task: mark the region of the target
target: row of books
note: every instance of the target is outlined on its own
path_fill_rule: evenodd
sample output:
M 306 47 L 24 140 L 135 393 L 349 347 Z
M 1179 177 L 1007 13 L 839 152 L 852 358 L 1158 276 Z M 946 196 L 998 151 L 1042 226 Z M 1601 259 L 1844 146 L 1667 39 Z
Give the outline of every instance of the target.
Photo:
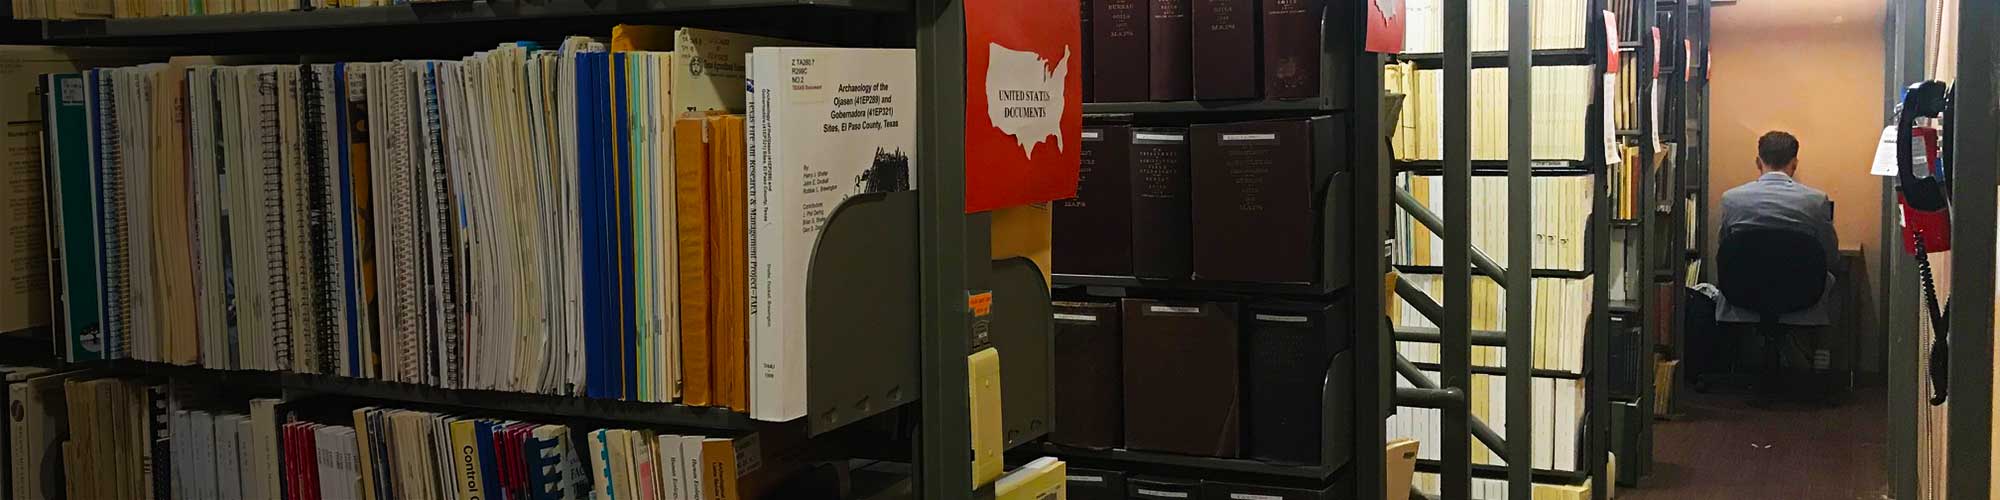
M 1536 160 L 1583 160 L 1591 137 L 1586 126 L 1595 86 L 1602 83 L 1594 66 L 1537 66 L 1532 69 L 1532 157 Z M 1443 70 L 1419 70 L 1413 63 L 1387 64 L 1385 76 L 1386 90 L 1406 95 L 1391 145 L 1396 160 L 1441 160 L 1443 153 Z M 1475 160 L 1506 160 L 1508 138 L 1507 116 L 1509 104 L 1506 68 L 1476 68 L 1471 71 L 1469 103 L 1471 116 L 1452 119 L 1469 119 L 1471 157 Z
M 1320 36 L 1327 1 L 1319 0 L 1083 0 L 1082 5 L 1086 71 L 1092 81 L 1086 88 L 1086 102 L 1102 102 L 1243 99 L 1291 99 L 1317 97 L 1320 92 Z
M 202 498 L 211 499 L 467 498 L 699 500 L 760 499 L 805 465 L 796 450 L 797 438 L 778 430 L 731 437 L 672 434 L 643 429 L 580 427 L 371 406 L 354 408 L 319 402 L 294 403 L 276 399 L 227 399 L 181 383 L 98 376 L 87 372 L 34 373 L 24 377 L 10 371 L 9 404 L 16 408 L 11 417 L 11 498 L 130 499 Z
M 1340 485 L 1320 488 L 1278 487 L 1248 484 L 1226 480 L 1185 478 L 1145 474 L 1118 470 L 1071 467 L 1068 472 L 1067 498 L 1073 500 L 1175 500 L 1198 499 L 1231 499 L 1260 500 L 1264 499 L 1329 500 L 1346 497 L 1336 491 Z
M 1604 31 L 1604 27 L 1590 22 L 1589 0 L 1531 0 L 1531 45 L 1535 50 L 1584 48 L 1588 34 Z M 1465 5 L 1469 27 L 1468 46 L 1474 52 L 1507 50 L 1507 29 L 1509 0 L 1468 0 Z M 1410 0 L 1404 5 L 1405 25 L 1405 53 L 1438 53 L 1443 51 L 1442 25 L 1444 0 Z
M 1642 81 L 1651 78 L 1650 73 L 1641 74 L 1636 51 L 1619 51 L 1620 64 L 1617 79 L 1618 90 L 1615 95 L 1616 99 L 1613 103 L 1613 117 L 1616 130 L 1636 130 L 1641 128 L 1640 107 L 1647 97 L 1640 92 Z
M 1277 283 L 1311 283 L 1321 268 L 1321 233 L 1322 217 L 1330 217 L 1322 200 L 1339 168 L 1342 152 L 1333 117 L 1193 125 L 1185 127 L 1141 127 L 1113 123 L 1085 126 L 1077 197 L 1057 202 L 1052 218 L 1055 273 Z
M 1589 330 L 1588 317 L 1591 311 L 1594 278 L 1587 277 L 1579 279 L 1559 278 L 1535 278 L 1531 287 L 1533 323 L 1532 333 L 1534 368 L 1579 373 L 1584 370 L 1584 346 Z M 1476 331 L 1505 331 L 1507 312 L 1505 305 L 1506 291 L 1489 278 L 1475 276 L 1471 286 L 1472 329 Z M 1387 313 L 1398 330 L 1421 329 L 1436 330 L 1439 326 L 1399 297 Z M 1438 363 L 1441 359 L 1438 343 L 1400 342 L 1397 349 L 1414 363 Z M 1443 280 L 1441 275 L 1406 273 L 1401 275 L 1434 299 L 1443 298 Z M 1478 366 L 1503 367 L 1505 347 L 1474 346 L 1475 356 L 1492 360 L 1491 364 L 1473 363 Z
M 1640 183 L 1643 179 L 1641 172 L 1640 146 L 1627 144 L 1619 146 L 1620 162 L 1607 166 L 1608 178 L 1611 190 L 1609 196 L 1614 218 L 1621 220 L 1634 220 L 1639 216 L 1642 204 L 1640 194 Z
M 14 0 L 12 7 L 13 19 L 40 20 L 115 19 L 297 11 L 330 8 L 384 6 L 410 4 L 463 2 L 468 0 Z
M 1532 225 L 1510 224 L 1508 178 L 1500 176 L 1472 176 L 1470 186 L 1471 220 L 1464 222 L 1445 220 L 1447 224 L 1468 223 L 1471 245 L 1505 267 L 1510 260 L 1508 237 L 1511 230 L 1532 230 L 1533 253 L 1531 260 L 1534 269 L 1583 271 L 1588 258 L 1587 234 L 1595 179 L 1587 175 L 1539 176 L 1532 178 Z M 1394 263 L 1400 265 L 1443 266 L 1445 245 L 1442 236 L 1420 223 L 1409 213 L 1399 210 Z M 1445 205 L 1444 182 L 1440 176 L 1403 173 L 1398 175 L 1397 184 L 1425 207 L 1442 217 Z
M 1537 378 L 1532 383 L 1532 424 L 1533 468 L 1546 470 L 1579 471 L 1581 447 L 1579 441 L 1584 434 L 1583 418 L 1588 402 L 1582 380 Z M 1469 394 L 1473 408 L 1471 415 L 1504 436 L 1508 422 L 1506 381 L 1503 376 L 1474 373 L 1471 378 Z M 1392 440 L 1406 438 L 1426 443 L 1440 443 L 1444 437 L 1441 428 L 1444 415 L 1440 409 L 1405 407 L 1396 408 L 1396 413 L 1387 419 L 1387 437 Z M 1474 464 L 1505 465 L 1504 450 L 1492 450 L 1474 438 L 1471 453 Z M 1419 450 L 1419 459 L 1440 460 L 1442 455 L 1436 445 Z M 1425 375 L 1437 383 L 1440 372 L 1426 369 Z M 1398 377 L 1398 388 L 1414 388 L 1407 380 Z
M 1342 334 L 1351 319 L 1344 303 L 1316 303 L 1267 300 L 1247 303 L 1183 301 L 1128 298 L 1116 302 L 1096 299 L 1055 302 L 1055 370 L 1060 381 L 1054 392 L 1056 429 L 1050 434 L 1053 443 L 1093 449 L 1129 449 L 1232 458 L 1247 457 L 1276 463 L 1321 464 L 1322 391 L 1326 382 L 1333 358 L 1351 347 L 1352 337 Z
M 1579 484 L 1555 484 L 1537 482 L 1532 489 L 1532 498 L 1538 500 L 1584 500 L 1594 498 L 1589 481 Z M 1475 477 L 1471 481 L 1471 500 L 1507 500 L 1509 496 L 1509 486 L 1505 480 Z M 1440 497 L 1442 483 L 1439 475 L 1431 472 L 1416 472 L 1412 478 L 1412 490 L 1423 492 L 1426 496 L 1434 498 Z M 1616 456 L 1607 457 L 1606 480 L 1601 483 L 1607 488 L 1606 498 L 1616 498 L 1609 493 L 1616 491 L 1616 483 L 1609 477 L 1615 477 Z
M 1651 11 L 1654 2 L 1649 2 L 1642 0 L 1607 0 L 1609 11 L 1615 16 L 1618 36 L 1620 41 L 1636 41 L 1641 39 L 1645 34 L 1641 28 L 1642 21 L 1655 14 Z
M 176 58 L 165 63 L 47 76 L 45 162 L 52 230 L 51 268 L 59 280 L 60 349 L 70 361 L 128 358 L 225 369 L 277 370 L 371 378 L 444 387 L 518 391 L 725 407 L 777 422 L 804 416 L 805 277 L 817 236 L 835 207 L 852 195 L 908 190 L 913 184 L 915 57 L 912 50 L 785 47 L 786 41 L 690 29 L 619 26 L 609 42 L 575 36 L 554 47 L 510 43 L 457 60 L 245 65 L 244 58 Z M 785 75 L 789 85 L 754 86 L 747 74 Z

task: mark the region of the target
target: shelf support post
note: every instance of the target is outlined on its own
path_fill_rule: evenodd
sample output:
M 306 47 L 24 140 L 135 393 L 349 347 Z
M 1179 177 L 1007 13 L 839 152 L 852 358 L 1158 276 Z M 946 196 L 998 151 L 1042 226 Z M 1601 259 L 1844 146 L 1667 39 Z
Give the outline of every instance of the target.
M 924 499 L 970 499 L 972 492 L 970 454 L 971 444 L 967 360 L 969 354 L 966 266 L 975 254 L 985 255 L 985 248 L 968 248 L 964 201 L 965 19 L 961 0 L 914 0 L 919 82 L 918 150 L 920 215 L 921 369 L 920 423 L 915 453 L 917 494 Z
M 1442 6 L 1443 63 L 1442 153 L 1446 231 L 1444 235 L 1444 292 L 1445 316 L 1439 323 L 1442 333 L 1440 360 L 1441 387 L 1463 393 L 1471 387 L 1470 363 L 1471 347 L 1469 342 L 1471 314 L 1470 226 L 1471 185 L 1469 14 L 1468 0 L 1444 0 Z M 1469 404 L 1442 410 L 1440 460 L 1441 497 L 1456 499 L 1471 498 L 1471 440 L 1469 434 Z
M 1948 498 L 1982 498 L 1991 495 L 1993 376 L 1993 317 L 1995 254 L 1995 168 L 2000 168 L 2000 153 L 1993 138 L 2000 129 L 2000 77 L 1993 73 L 2000 68 L 2000 54 L 1995 51 L 2000 35 L 1989 27 L 2000 21 L 2000 2 L 1970 1 L 1958 3 L 1958 68 L 1955 86 L 1957 115 L 1954 127 L 1955 145 L 1951 202 L 1955 224 L 1952 231 L 1951 301 L 1961 305 L 1950 314 L 1950 382 L 1949 427 Z
M 1506 457 L 1509 498 L 1532 498 L 1532 418 L 1533 392 L 1532 283 L 1531 270 L 1533 253 L 1531 238 L 1533 230 L 1532 205 L 1532 105 L 1531 16 L 1533 9 L 1530 0 L 1509 0 L 1507 33 L 1508 108 L 1508 148 L 1507 159 L 1508 225 L 1506 229 L 1508 252 L 1506 279 L 1495 281 L 1519 286 L 1507 287 L 1505 310 L 1507 343 L 1505 384 L 1508 396 L 1506 407 L 1508 447 L 1493 449 Z

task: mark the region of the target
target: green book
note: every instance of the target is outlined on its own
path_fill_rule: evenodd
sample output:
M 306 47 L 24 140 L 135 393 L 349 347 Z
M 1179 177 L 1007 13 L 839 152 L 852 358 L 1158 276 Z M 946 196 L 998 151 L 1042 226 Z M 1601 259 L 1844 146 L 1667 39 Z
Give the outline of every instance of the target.
M 93 189 L 86 104 L 87 88 L 82 74 L 42 74 L 44 130 L 43 139 L 44 178 L 50 227 L 49 250 L 53 291 L 57 298 L 58 334 L 64 339 L 64 356 L 71 362 L 98 360 L 103 358 L 96 258 L 98 230 L 94 208 L 96 203 Z

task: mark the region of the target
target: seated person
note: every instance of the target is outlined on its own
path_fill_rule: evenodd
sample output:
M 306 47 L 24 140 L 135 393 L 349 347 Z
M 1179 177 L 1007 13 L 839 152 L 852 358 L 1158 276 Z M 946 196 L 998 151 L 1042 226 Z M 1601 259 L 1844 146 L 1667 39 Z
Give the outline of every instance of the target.
M 1759 138 L 1756 164 L 1761 174 L 1759 178 L 1729 190 L 1722 197 L 1720 235 L 1722 241 L 1735 231 L 1751 228 L 1775 228 L 1803 231 L 1817 238 L 1830 269 L 1838 262 L 1837 235 L 1833 224 L 1833 205 L 1827 194 L 1797 181 L 1799 141 L 1784 131 L 1771 131 Z M 1830 275 L 1819 303 L 1804 310 L 1783 315 L 1778 319 L 1781 324 L 1804 326 L 1825 326 L 1831 324 L 1827 306 L 1835 287 Z M 1732 323 L 1754 323 L 1762 320 L 1757 313 L 1728 306 L 1727 296 L 1718 301 L 1716 321 Z

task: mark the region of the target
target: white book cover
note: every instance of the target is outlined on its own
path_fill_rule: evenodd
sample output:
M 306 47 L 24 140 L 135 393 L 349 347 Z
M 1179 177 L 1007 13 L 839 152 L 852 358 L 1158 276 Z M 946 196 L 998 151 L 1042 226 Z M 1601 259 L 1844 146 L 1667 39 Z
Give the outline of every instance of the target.
M 233 420 L 236 426 L 235 436 L 237 444 L 237 462 L 240 473 L 239 481 L 242 498 L 249 499 L 260 499 L 278 496 L 278 492 L 265 490 L 265 485 L 258 476 L 268 464 L 260 464 L 256 456 L 255 435 L 257 430 L 255 424 L 251 419 L 239 415 Z
M 276 407 L 282 401 L 278 399 L 263 398 L 250 400 L 250 419 L 254 433 L 249 436 L 250 444 L 254 449 L 253 480 L 262 484 L 257 488 L 264 492 L 276 492 L 281 490 L 281 471 L 278 465 L 280 459 Z
M 189 412 L 184 410 L 176 410 L 169 417 L 169 428 L 174 441 L 182 445 L 170 447 L 171 455 L 169 469 L 173 498 L 193 498 L 190 481 L 191 475 L 189 470 L 193 463 L 189 458 L 194 447 L 191 442 L 192 433 Z M 17 484 L 13 490 L 14 498 L 32 498 Z M 18 471 L 22 467 L 21 462 L 17 461 L 13 465 Z M 15 481 L 22 479 L 16 476 Z
M 212 419 L 213 454 L 217 476 L 216 485 L 219 491 L 216 497 L 223 500 L 237 500 L 244 499 L 242 470 L 243 464 L 240 459 L 238 434 L 245 419 L 240 415 L 218 415 Z
M 916 103 L 915 51 L 907 49 L 792 48 L 760 47 L 754 50 L 755 75 L 785 75 L 753 82 L 758 120 L 756 176 L 761 181 L 752 196 L 758 199 L 749 240 L 756 267 L 751 272 L 752 294 L 750 309 L 751 413 L 756 420 L 790 421 L 806 414 L 806 283 L 819 233 L 844 200 L 862 194 L 909 190 L 918 184 L 915 177 Z
M 1575 470 L 1576 466 L 1579 405 L 1580 393 L 1577 389 L 1576 380 L 1555 380 L 1554 408 L 1555 406 L 1553 468 L 1557 470 Z
M 196 464 L 193 470 L 197 479 L 195 481 L 196 498 L 220 498 L 221 492 L 217 485 L 223 476 L 218 474 L 217 459 L 214 448 L 196 450 L 194 460 Z M 211 414 L 201 411 L 190 411 L 191 443 L 214 443 L 219 445 L 214 425 L 215 419 Z
M 1554 464 L 1555 442 L 1554 379 L 1538 378 L 1532 381 L 1533 392 L 1534 426 L 1531 430 L 1534 441 L 1533 467 L 1540 469 L 1552 469 Z
M 325 499 L 352 498 L 343 495 L 347 492 L 340 486 L 345 475 L 342 459 L 343 449 L 341 435 L 335 426 L 317 426 L 313 429 L 315 449 L 315 469 L 318 476 L 320 498 Z M 346 441 L 352 443 L 350 436 Z
M 592 499 L 597 500 L 613 500 L 610 490 L 613 486 L 612 461 L 610 455 L 609 431 L 600 429 L 587 433 L 589 466 L 592 488 Z
M 663 496 L 668 500 L 685 500 L 688 495 L 685 476 L 687 473 L 684 452 L 681 446 L 682 441 L 680 435 L 662 435 L 657 437 L 656 449 L 660 455 L 660 463 L 664 470 L 665 487 Z
M 682 436 L 680 442 L 683 463 L 686 472 L 683 477 L 685 486 L 684 495 L 685 500 L 705 500 L 707 496 L 702 488 L 703 482 L 701 459 L 703 436 Z

